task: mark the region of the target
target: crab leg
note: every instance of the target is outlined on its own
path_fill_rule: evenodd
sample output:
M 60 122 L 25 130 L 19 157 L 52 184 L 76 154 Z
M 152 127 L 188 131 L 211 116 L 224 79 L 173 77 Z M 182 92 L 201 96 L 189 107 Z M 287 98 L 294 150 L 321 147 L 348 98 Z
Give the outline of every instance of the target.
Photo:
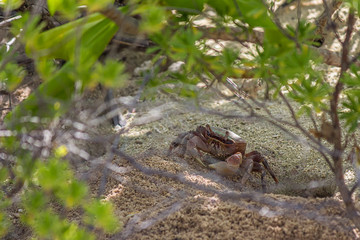
M 253 169 L 254 163 L 253 159 L 249 158 L 245 158 L 247 159 L 244 159 L 241 165 L 241 168 L 245 169 L 245 172 L 243 178 L 242 176 L 241 184 L 244 185 L 245 185 L 245 184 L 249 178 L 250 177 L 252 177 L 251 173 Z
M 246 158 L 250 158 L 254 160 L 252 161 L 259 163 L 259 165 L 254 165 L 254 169 L 252 171 L 256 172 L 260 172 L 262 171 L 260 163 L 262 163 L 265 168 L 269 173 L 275 182 L 277 183 L 279 182 L 273 171 L 271 169 L 265 157 L 264 157 L 257 151 L 253 151 L 247 154 L 246 153 Z
M 187 141 L 186 148 L 186 153 L 188 154 L 196 160 L 203 166 L 206 167 L 206 165 L 202 162 L 201 158 L 202 159 L 201 147 L 206 148 L 206 145 L 204 144 L 201 145 L 204 145 L 199 147 L 199 146 L 202 142 L 200 138 L 198 136 L 194 136 L 194 137 Z
M 261 181 L 262 189 L 263 193 L 267 193 L 265 192 L 267 191 L 264 177 L 265 177 L 266 173 L 265 169 L 260 165 L 262 169 L 261 172 Z
M 171 155 L 176 148 L 181 147 L 181 153 L 180 151 L 179 155 L 184 155 L 186 150 L 184 142 L 185 143 L 187 141 L 188 137 L 187 138 L 188 132 L 180 134 L 172 143 L 171 143 L 167 153 L 167 156 Z

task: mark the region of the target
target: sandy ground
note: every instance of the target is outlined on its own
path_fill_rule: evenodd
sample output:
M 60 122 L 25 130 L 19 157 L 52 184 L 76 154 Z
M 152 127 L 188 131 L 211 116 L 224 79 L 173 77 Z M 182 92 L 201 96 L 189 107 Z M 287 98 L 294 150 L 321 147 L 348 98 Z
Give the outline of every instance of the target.
M 334 196 L 336 190 L 331 180 L 332 176 L 322 158 L 277 130 L 267 123 L 252 120 L 226 119 L 211 115 L 181 111 L 178 105 L 167 102 L 175 105 L 163 119 L 134 128 L 120 138 L 120 149 L 134 156 L 139 163 L 149 168 L 162 170 L 184 176 L 185 184 L 159 176 L 148 176 L 129 166 L 128 162 L 122 159 L 115 158 L 112 163 L 127 169 L 126 173 L 120 174 L 121 178 L 116 181 L 112 180 L 108 183 L 104 197 L 114 203 L 125 221 L 125 230 L 118 236 L 127 239 L 258 239 L 263 237 L 277 239 L 353 239 L 355 235 L 351 228 L 352 224 L 344 216 L 343 207 L 340 200 Z M 257 174 L 244 187 L 240 183 L 240 177 L 225 178 L 218 176 L 211 170 L 205 168 L 191 158 L 167 157 L 166 152 L 170 143 L 178 133 L 194 129 L 197 125 L 205 123 L 230 129 L 241 135 L 249 144 L 248 151 L 256 149 L 266 156 L 280 183 L 277 187 L 268 175 L 266 180 L 270 194 L 258 195 L 261 189 L 260 178 Z M 216 106 L 233 113 L 237 110 L 227 102 Z M 199 186 L 193 184 L 199 184 L 207 189 L 214 190 L 218 194 L 208 193 L 198 190 Z M 251 201 L 258 198 L 262 201 L 273 200 L 269 205 Z M 320 187 L 311 189 L 312 183 L 320 183 Z M 281 103 L 273 103 L 274 107 L 281 110 Z M 304 198 L 300 196 L 319 196 L 324 198 Z M 244 195 L 240 193 L 249 193 L 251 197 Z M 217 105 L 216 101 L 212 104 Z

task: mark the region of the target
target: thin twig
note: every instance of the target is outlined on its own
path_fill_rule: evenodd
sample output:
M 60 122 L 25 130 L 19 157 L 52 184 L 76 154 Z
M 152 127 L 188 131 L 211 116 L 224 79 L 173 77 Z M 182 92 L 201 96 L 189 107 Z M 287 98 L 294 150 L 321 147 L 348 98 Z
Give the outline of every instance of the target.
M 301 49 L 301 45 L 298 41 L 297 37 L 292 36 L 282 25 L 279 19 L 276 15 L 271 9 L 268 5 L 266 1 L 264 0 L 262 0 L 263 4 L 266 6 L 270 13 L 272 17 L 273 21 L 277 27 L 284 36 L 290 40 L 294 42 L 297 48 L 297 49 Z
M 14 17 L 13 17 L 5 20 L 1 22 L 0 23 L 0 27 L 4 27 L 3 26 L 8 24 L 15 20 L 19 19 L 23 16 L 19 15 Z
M 297 0 L 297 24 L 295 34 L 296 39 L 298 39 L 299 35 L 299 29 L 301 22 L 301 0 Z
M 107 164 L 109 164 L 113 159 L 114 155 L 112 151 L 110 151 L 109 154 L 106 159 L 104 163 L 102 175 L 100 181 L 100 183 L 98 191 L 98 197 L 102 195 L 104 193 L 106 184 L 107 182 L 109 171 Z M 119 144 L 120 137 L 118 136 L 116 136 L 115 140 L 114 140 L 112 145 L 111 148 L 117 147 Z

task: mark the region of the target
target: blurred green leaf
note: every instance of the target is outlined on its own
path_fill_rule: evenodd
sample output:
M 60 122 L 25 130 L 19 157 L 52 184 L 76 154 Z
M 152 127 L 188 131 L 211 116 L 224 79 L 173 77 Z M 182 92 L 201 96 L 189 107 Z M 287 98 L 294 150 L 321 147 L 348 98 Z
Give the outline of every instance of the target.
M 9 129 L 18 130 L 30 130 L 40 126 L 37 124 L 29 122 L 21 122 L 21 117 L 26 116 L 36 116 L 41 118 L 44 125 L 45 121 L 50 121 L 54 118 L 63 114 L 70 105 L 70 100 L 75 88 L 75 82 L 71 75 L 72 66 L 71 63 L 66 63 L 60 70 L 56 72 L 54 76 L 42 84 L 40 86 L 37 90 L 38 95 L 32 94 L 14 109 L 11 113 L 6 116 L 5 121 Z M 41 95 L 41 99 L 37 98 Z
M 244 21 L 252 28 L 257 27 L 262 27 L 266 29 L 266 31 L 273 30 L 277 29 L 276 25 L 274 24 L 269 15 L 267 11 L 266 7 L 261 0 L 254 0 L 250 1 L 246 0 L 236 0 L 236 2 L 241 13 Z M 281 33 L 277 36 L 281 36 L 282 34 Z
M 42 187 L 44 190 L 51 191 L 57 190 L 62 187 L 62 185 L 68 181 L 72 174 L 69 171 L 67 162 L 56 158 L 51 158 L 47 163 L 39 162 L 37 175 L 39 183 Z
M 103 202 L 94 200 L 85 208 L 86 212 L 86 216 L 85 220 L 86 222 L 95 226 L 99 228 L 103 228 L 106 232 L 112 233 L 122 228 L 122 224 L 118 221 L 114 215 L 114 213 L 113 208 L 111 204 L 107 202 Z
M 88 77 L 91 72 L 90 69 L 103 51 L 118 28 L 112 21 L 99 14 L 92 14 L 86 20 L 80 19 L 42 33 L 36 36 L 35 41 L 28 40 L 26 46 L 28 52 L 36 59 L 49 58 L 59 58 L 69 60 L 65 65 L 38 88 L 37 95 L 32 94 L 24 101 L 15 108 L 12 113 L 7 115 L 5 122 L 10 127 L 18 129 L 23 128 L 32 128 L 35 124 L 23 124 L 18 123 L 22 116 L 26 115 L 31 116 L 47 117 L 50 120 L 64 113 L 69 106 L 75 89 L 75 81 L 79 76 L 84 81 L 88 81 Z M 83 31 L 80 44 L 75 44 L 78 35 L 77 32 L 80 26 Z M 76 46 L 80 48 L 79 52 L 75 50 Z M 76 65 L 74 65 L 75 59 L 79 60 Z M 36 97 L 41 95 L 41 100 Z
M 197 65 L 204 55 L 197 46 L 197 41 L 201 38 L 202 34 L 194 29 L 180 29 L 173 36 L 170 40 L 172 44 L 170 48 L 168 53 L 171 58 L 176 61 L 181 61 L 185 62 L 185 68 L 189 73 L 192 68 L 193 70 L 194 65 Z
M 238 60 L 239 56 L 239 52 L 236 48 L 234 49 L 226 47 L 222 51 L 220 56 L 209 57 L 205 59 L 204 59 L 208 65 L 209 68 L 215 70 L 215 71 L 218 76 L 222 76 L 222 79 L 225 80 L 228 76 L 232 76 L 233 77 L 238 76 L 240 77 L 245 71 L 239 68 L 239 66 L 236 66 L 236 60 Z
M 186 15 L 190 15 L 197 14 L 201 12 L 204 6 L 205 0 L 163 0 L 163 3 L 172 8 L 174 8 L 180 12 L 181 13 Z
M 5 11 L 10 11 L 18 8 L 23 4 L 24 0 L 1 0 L 0 3 L 0 7 L 5 9 Z
M 0 183 L 4 182 L 8 176 L 8 172 L 6 168 L 1 164 L 0 167 L 1 167 L 0 170 Z
M 31 179 L 34 173 L 36 166 L 36 160 L 33 159 L 31 153 L 23 150 L 17 150 L 16 157 L 17 155 L 16 164 L 16 175 L 21 176 L 21 177 L 23 180 L 27 180 Z
M 161 31 L 165 23 L 165 19 L 166 13 L 164 9 L 158 6 L 152 5 L 154 4 L 151 4 L 147 5 L 142 5 L 133 12 L 133 14 L 140 14 L 142 18 L 141 22 L 140 23 L 140 31 L 144 32 L 145 33 L 152 33 Z
M 69 239 L 74 240 L 92 240 L 96 238 L 91 234 L 87 232 L 83 229 L 78 229 L 80 228 L 76 225 L 72 223 L 66 230 L 63 234 L 62 239 L 67 240 Z
M 37 235 L 40 237 L 45 238 L 50 238 L 54 236 L 58 236 L 61 234 L 56 234 L 61 230 L 62 226 L 60 218 L 53 212 L 49 210 L 44 210 L 40 212 L 39 212 L 36 217 L 36 221 L 34 221 L 33 225 Z
M 23 43 L 31 46 L 42 31 L 45 26 L 45 22 L 40 22 L 40 16 L 36 15 L 31 15 L 27 12 L 25 12 L 22 16 L 22 17 L 12 22 L 11 30 L 12 34 L 19 37 L 19 40 Z
M 40 60 L 35 62 L 36 64 L 36 69 L 40 76 L 43 80 L 51 79 L 52 75 L 53 77 L 56 71 L 57 70 L 53 60 Z
M 25 222 L 26 222 L 35 230 L 33 234 L 41 239 L 49 239 L 70 240 L 68 239 L 75 240 L 90 240 L 95 238 L 92 235 L 79 228 L 76 224 L 67 222 L 69 221 L 60 219 L 56 213 L 49 209 L 45 209 L 31 216 L 27 212 L 23 218 Z
M 128 75 L 124 73 L 125 68 L 124 64 L 117 61 L 107 59 L 104 64 L 99 63 L 95 65 L 95 67 L 94 72 L 92 76 L 94 87 L 96 83 L 100 83 L 107 87 L 119 87 L 124 86 L 125 83 L 128 78 Z
M 225 15 L 232 16 L 236 16 L 241 17 L 237 14 L 240 14 L 236 11 L 236 7 L 234 5 L 234 1 L 232 0 L 225 0 L 221 1 L 215 0 L 207 0 L 207 4 L 213 8 L 219 15 L 224 17 Z
M 5 235 L 8 231 L 11 225 L 10 221 L 6 218 L 6 214 L 4 210 L 2 209 L 1 208 L 0 215 L 0 237 L 6 236 Z
M 61 14 L 65 17 L 69 19 L 74 19 L 77 14 L 77 10 L 78 4 L 77 6 L 77 1 L 71 0 L 49 0 L 47 1 L 48 5 L 48 8 L 51 15 L 54 15 L 56 11 L 57 12 Z
M 360 87 L 360 78 L 359 69 L 356 65 L 352 65 L 350 68 L 350 72 L 344 73 L 341 79 L 342 82 L 348 86 L 346 87 Z
M 360 95 L 356 94 L 358 95 L 348 94 L 350 93 L 346 94 L 346 99 L 344 103 L 342 104 L 345 109 L 340 113 L 340 117 L 345 120 L 345 123 L 349 130 L 351 132 L 355 131 L 358 127 L 360 123 Z
M 65 186 L 61 187 L 60 191 L 58 191 L 57 196 L 58 196 L 60 200 L 61 198 L 65 204 L 66 207 L 71 208 L 75 206 L 80 205 L 83 201 L 84 198 L 87 194 L 87 187 L 83 184 L 75 180 L 73 180 Z
M 36 58 L 60 58 L 60 59 L 73 61 L 80 57 L 80 63 L 84 64 L 90 61 L 89 65 L 93 64 L 99 54 L 105 47 L 118 29 L 115 23 L 98 13 L 90 14 L 87 18 L 82 18 L 68 23 L 44 32 L 36 36 L 35 40 L 27 41 L 26 48 L 27 53 Z
M 308 105 L 301 105 L 299 109 L 296 113 L 296 117 L 299 117 L 303 115 L 303 114 L 307 114 L 308 116 L 312 113 L 312 109 L 310 104 L 306 104 Z
M 8 232 L 11 225 L 11 223 L 8 217 L 8 213 L 7 209 L 11 203 L 5 196 L 5 193 L 2 191 L 0 191 L 0 238 L 1 238 Z M 6 172 L 2 169 L 1 168 L 1 173 L 2 177 L 6 177 Z M 2 187 L 4 182 L 0 180 L 0 187 Z
M 360 15 L 360 11 L 359 13 L 360 7 L 360 1 L 356 0 L 347 0 L 343 1 L 345 2 L 347 6 L 351 8 L 352 11 L 356 11 L 359 17 Z
M 26 210 L 28 215 L 31 216 L 35 215 L 43 210 L 47 201 L 45 196 L 43 192 L 41 191 L 28 191 L 23 198 L 24 200 L 23 199 L 24 206 Z
M 103 9 L 109 6 L 111 6 L 111 3 L 112 5 L 114 1 L 112 0 L 104 0 L 100 1 L 96 0 L 80 0 L 80 4 L 82 5 L 86 5 L 89 11 L 91 12 Z
M 9 92 L 13 91 L 21 82 L 25 76 L 26 74 L 25 70 L 21 67 L 16 64 L 12 63 L 7 63 L 4 68 L 0 73 L 0 81 L 5 84 L 6 87 Z

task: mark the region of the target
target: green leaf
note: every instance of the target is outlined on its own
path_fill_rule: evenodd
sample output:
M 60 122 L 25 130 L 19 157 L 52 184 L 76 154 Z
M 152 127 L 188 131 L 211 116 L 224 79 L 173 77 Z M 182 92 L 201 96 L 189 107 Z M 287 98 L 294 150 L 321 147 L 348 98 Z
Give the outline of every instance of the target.
M 206 57 L 208 58 L 204 59 L 208 65 L 209 68 L 214 70 L 214 72 L 220 76 L 225 80 L 227 76 L 238 76 L 245 72 L 240 69 L 240 68 L 236 67 L 235 61 L 239 58 L 239 53 L 237 49 L 232 49 L 228 47 L 224 48 L 220 56 L 210 57 Z
M 325 108 L 326 106 L 324 102 L 325 100 L 329 99 L 330 92 L 331 88 L 325 82 L 317 81 L 315 79 L 308 77 L 310 78 L 303 78 L 298 80 L 291 84 L 290 83 L 291 90 L 288 95 L 291 98 L 300 103 L 305 105 L 310 104 L 314 110 L 318 112 Z
M 297 118 L 303 115 L 304 114 L 310 115 L 312 111 L 311 104 L 310 106 L 308 105 L 302 105 L 296 113 L 296 116 Z
M 112 205 L 109 203 L 98 201 L 94 200 L 96 201 L 93 201 L 85 208 L 87 217 L 86 215 L 85 221 L 90 224 L 94 225 L 99 228 L 103 228 L 106 232 L 112 233 L 122 228 L 122 225 L 116 218 L 113 214 L 114 213 Z
M 345 109 L 340 113 L 340 117 L 345 120 L 345 124 L 348 128 L 350 132 L 351 132 L 355 131 L 358 127 L 360 123 L 360 95 L 354 95 L 347 93 L 346 96 L 347 96 L 346 101 L 342 104 Z
M 91 27 L 87 25 L 87 29 L 83 33 L 81 40 L 80 46 L 74 46 L 76 47 L 80 47 L 80 57 L 79 61 L 82 68 L 85 66 L 88 67 L 92 66 L 106 47 L 117 31 L 118 27 L 114 22 L 107 18 L 105 18 L 101 15 L 97 21 L 92 22 Z M 73 52 L 74 55 L 72 59 L 76 59 L 76 51 Z
M 50 209 L 46 209 L 39 212 L 35 215 L 31 215 L 26 213 L 24 218 L 27 223 L 34 229 L 34 235 L 41 239 L 55 239 L 66 240 L 70 239 L 75 240 L 91 240 L 95 237 L 81 229 L 75 224 L 59 218 L 59 216 Z
M 202 33 L 197 31 L 193 29 L 179 29 L 170 40 L 172 44 L 170 47 L 170 54 L 171 58 L 177 61 L 185 61 L 185 68 L 189 71 L 198 60 L 202 58 L 203 54 L 198 48 L 196 42 L 202 37 Z
M 93 75 L 92 74 L 93 83 L 100 83 L 107 87 L 119 87 L 124 86 L 125 83 L 128 78 L 128 77 L 124 72 L 125 68 L 124 64 L 117 61 L 107 59 L 104 64 L 99 63 L 95 65 L 95 69 Z
M 72 0 L 49 0 L 47 1 L 48 5 L 48 8 L 51 15 L 54 15 L 56 11 L 57 12 L 61 14 L 65 17 L 69 19 L 74 19 L 77 13 L 77 5 L 76 1 Z
M 114 1 L 112 0 L 101 0 L 103 1 L 95 0 L 80 0 L 80 4 L 82 5 L 86 5 L 89 11 L 91 12 L 103 9 L 107 7 L 112 4 L 113 4 Z
M 70 105 L 73 94 L 75 90 L 75 79 L 82 76 L 82 80 L 86 82 L 90 69 L 104 50 L 110 40 L 114 35 L 118 28 L 112 21 L 99 14 L 93 14 L 85 19 L 80 19 L 42 33 L 35 37 L 36 41 L 27 41 L 26 48 L 28 53 L 36 59 L 40 58 L 59 58 L 69 60 L 65 65 L 38 88 L 36 95 L 33 93 L 24 101 L 15 108 L 12 112 L 6 116 L 5 123 L 12 129 L 32 129 L 36 125 L 29 123 L 23 123 L 19 122 L 21 118 L 26 115 L 44 118 L 46 117 L 50 120 L 61 115 L 67 110 Z M 75 44 L 78 34 L 76 34 L 81 25 L 83 34 L 79 45 Z M 41 95 L 41 100 L 37 97 Z M 76 51 L 77 46 L 80 50 Z M 41 101 L 41 107 L 38 106 Z
M 168 6 L 176 9 L 181 13 L 187 15 L 199 14 L 202 10 L 204 6 L 205 0 L 164 0 L 163 2 Z
M 224 64 L 229 67 L 233 66 L 233 65 L 235 61 L 238 57 L 239 56 L 239 52 L 235 49 L 230 48 L 226 47 L 223 51 L 222 54 L 223 64 Z
M 6 214 L 5 210 L 1 209 L 0 214 L 0 237 L 6 236 L 5 235 L 9 230 L 11 225 L 10 221 L 6 218 Z
M 351 12 L 352 11 L 356 11 L 359 17 L 360 15 L 360 11 L 359 13 L 360 7 L 360 1 L 356 0 L 345 0 L 347 1 L 343 1 L 345 2 L 347 7 L 350 7 Z
M 146 5 L 143 4 L 132 13 L 136 14 L 140 14 L 142 18 L 141 22 L 140 23 L 140 31 L 142 32 L 149 33 L 153 33 L 161 31 L 165 23 L 165 18 L 166 14 L 164 9 L 162 7 L 156 6 L 152 4 Z
M 0 81 L 5 84 L 6 87 L 8 91 L 13 91 L 21 82 L 25 76 L 26 74 L 25 70 L 21 67 L 16 64 L 12 63 L 7 63 L 4 68 L 5 69 L 0 72 Z
M 51 158 L 48 163 L 39 163 L 37 177 L 38 175 L 38 180 L 43 189 L 49 191 L 56 191 L 62 188 L 64 183 L 68 181 L 69 177 L 72 175 L 69 170 L 67 162 L 56 158 Z
M 38 213 L 36 217 L 36 220 L 33 225 L 37 235 L 40 237 L 45 237 L 52 238 L 50 237 L 55 236 L 58 234 L 56 234 L 62 226 L 61 221 L 58 216 L 51 211 L 49 210 L 47 210 Z
M 232 0 L 225 0 L 221 1 L 215 0 L 207 0 L 207 4 L 216 10 L 216 11 L 219 15 L 224 17 L 225 15 L 232 16 L 236 16 L 240 17 L 238 14 L 234 5 L 234 1 Z
M 10 11 L 18 8 L 23 4 L 24 0 L 3 0 L 1 1 L 0 2 L 0 7 L 5 9 L 5 11 Z
M 87 187 L 83 184 L 75 180 L 72 181 L 72 182 L 65 185 L 58 191 L 57 196 L 64 201 L 66 207 L 71 208 L 73 207 L 81 204 L 84 198 L 87 194 Z
M 78 226 L 74 224 L 70 224 L 70 225 L 63 234 L 62 239 L 67 240 L 67 239 L 76 240 L 91 240 L 95 239 L 95 237 L 89 233 L 88 233 L 83 229 L 79 229 L 79 227 Z
M 35 62 L 36 66 L 36 69 L 40 76 L 43 80 L 51 79 L 52 75 L 53 77 L 56 71 L 56 67 L 53 60 L 49 60 L 43 59 L 45 60 L 40 60 Z
M 18 149 L 17 148 L 16 171 L 16 175 L 21 177 L 24 180 L 30 180 L 32 177 L 34 173 L 36 166 L 35 166 L 37 161 L 33 159 L 31 154 L 30 152 L 22 151 Z
M 116 32 L 118 28 L 115 23 L 98 13 L 89 15 L 87 18 L 82 18 L 68 23 L 44 32 L 36 36 L 35 40 L 26 42 L 26 50 L 29 55 L 36 59 L 39 58 L 60 58 L 60 59 L 73 61 L 79 57 L 81 63 L 89 62 L 93 64 L 99 53 L 97 52 L 102 52 L 105 47 Z
M 40 22 L 40 16 L 36 15 L 32 16 L 27 12 L 25 12 L 22 16 L 22 17 L 12 22 L 11 31 L 11 33 L 15 36 L 19 36 L 19 38 L 22 43 L 32 45 L 45 26 L 45 22 Z
M 47 201 L 43 191 L 27 191 L 25 195 L 23 200 L 24 206 L 26 210 L 29 215 L 35 215 L 43 210 Z
M 63 114 L 70 105 L 71 97 L 75 89 L 75 81 L 70 72 L 73 68 L 70 62 L 68 62 L 50 79 L 45 82 L 37 89 L 37 94 L 33 93 L 25 100 L 16 107 L 11 113 L 7 115 L 4 122 L 8 127 L 9 129 L 18 130 L 30 130 L 40 126 L 30 122 L 22 122 L 21 118 L 25 116 L 36 116 L 41 118 L 44 125 L 46 121 L 48 122 L 54 118 Z M 38 106 L 41 102 L 41 107 Z M 41 101 L 39 98 L 41 95 Z
M 258 27 L 262 27 L 266 29 L 265 33 L 268 30 L 272 30 L 277 29 L 276 25 L 273 23 L 267 11 L 266 7 L 261 0 L 251 0 L 253 1 L 245 0 L 236 0 L 237 5 L 241 12 L 243 18 L 246 23 L 250 25 L 251 28 Z M 283 34 L 279 33 L 281 34 L 277 36 L 281 36 Z
M 349 87 L 359 87 L 360 85 L 360 75 L 358 71 L 359 71 L 358 67 L 356 65 L 352 65 L 350 68 L 350 73 L 344 73 L 341 79 L 341 81 Z
M 1 165 L 0 172 L 0 183 L 3 183 L 6 179 L 8 176 L 8 172 L 6 168 L 1 164 L 0 167 Z

